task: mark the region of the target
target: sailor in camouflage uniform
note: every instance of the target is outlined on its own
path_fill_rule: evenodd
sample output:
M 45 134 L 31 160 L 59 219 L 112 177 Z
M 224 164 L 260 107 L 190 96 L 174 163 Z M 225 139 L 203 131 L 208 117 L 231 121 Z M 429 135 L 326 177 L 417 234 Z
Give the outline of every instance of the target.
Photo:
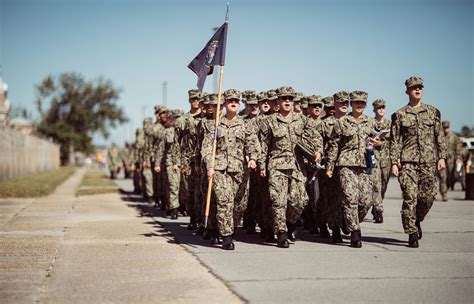
M 144 142 L 144 133 L 142 128 L 137 128 L 135 134 L 135 140 L 132 146 L 132 151 L 131 156 L 133 164 L 133 174 L 134 194 L 142 194 L 142 179 L 141 175 L 142 167 L 142 157 Z
M 166 120 L 166 114 L 167 110 L 165 106 L 158 105 L 154 107 L 155 113 L 155 122 L 153 125 L 153 134 L 152 153 L 154 157 L 158 157 L 163 160 L 161 164 L 153 160 L 152 167 L 153 165 L 153 187 L 155 206 L 161 207 L 162 210 L 164 210 L 166 205 L 165 205 L 167 194 L 165 190 L 166 184 L 166 171 L 157 171 L 158 166 L 164 168 L 164 158 L 162 155 L 157 155 L 157 150 L 163 140 L 164 136 L 164 125 L 163 125 Z
M 409 103 L 397 111 L 392 116 L 390 146 L 390 157 L 393 175 L 398 177 L 403 195 L 403 201 L 401 213 L 402 222 L 405 233 L 409 234 L 408 246 L 416 249 L 419 245 L 418 241 L 422 236 L 421 223 L 430 210 L 436 195 L 436 170 L 445 170 L 446 148 L 446 143 L 441 128 L 441 116 L 438 109 L 421 101 L 423 94 L 423 79 L 419 77 L 411 77 L 405 81 L 406 92 L 409 97 Z
M 153 131 L 153 123 L 152 119 L 148 117 L 144 119 L 143 125 L 144 135 L 144 142 L 142 163 L 143 195 L 146 201 L 150 203 L 154 203 L 153 178 L 152 165 L 154 162 L 154 153 L 155 135 Z
M 332 177 L 325 176 L 321 179 L 322 187 L 321 207 L 326 206 L 325 212 L 320 212 L 325 213 L 329 228 L 332 230 L 332 243 L 343 243 L 341 232 L 342 228 L 345 234 L 349 233 L 346 228 L 342 219 L 342 206 L 339 173 L 340 168 L 335 164 Z M 324 117 L 322 122 L 317 127 L 318 132 L 320 133 L 323 139 L 323 159 L 322 164 L 327 167 L 328 161 L 329 142 L 336 122 L 347 114 L 349 102 L 349 93 L 345 91 L 340 91 L 331 96 L 325 97 L 325 111 L 328 115 Z M 324 238 L 330 237 L 324 229 L 324 225 L 320 225 L 320 236 Z
M 306 126 L 301 114 L 293 112 L 293 100 L 296 92 L 290 87 L 282 87 L 276 90 L 278 98 L 279 113 L 269 117 L 264 126 L 262 142 L 262 156 L 259 161 L 260 174 L 265 177 L 268 171 L 270 197 L 272 204 L 272 211 L 274 223 L 274 231 L 278 238 L 277 247 L 284 248 L 289 248 L 288 235 L 295 233 L 296 223 L 300 217 L 308 198 L 305 188 L 305 176 L 302 170 L 302 158 L 294 152 L 296 145 L 303 136 L 303 133 L 315 130 Z M 316 132 L 306 137 L 312 139 L 318 154 L 315 159 L 319 158 L 322 147 L 322 141 L 320 135 Z M 268 158 L 268 165 L 262 160 Z
M 240 91 L 233 89 L 228 89 L 224 93 L 226 113 L 220 120 L 217 132 L 211 129 L 205 135 L 202 145 L 202 155 L 207 171 L 208 178 L 213 177 L 212 189 L 215 195 L 217 206 L 217 224 L 219 232 L 222 237 L 222 248 L 228 250 L 234 250 L 234 245 L 232 239 L 236 226 L 240 221 L 246 208 L 248 192 L 248 174 L 246 174 L 247 168 L 255 169 L 258 156 L 258 146 L 255 132 L 250 131 L 243 120 L 237 113 L 240 102 Z M 212 150 L 215 133 L 217 140 L 216 152 L 214 165 L 212 167 Z
M 187 213 L 190 217 L 190 222 L 188 226 L 189 231 L 197 229 L 196 215 L 197 209 L 195 199 L 195 187 L 197 175 L 196 169 L 195 152 L 197 137 L 196 130 L 198 121 L 201 111 L 200 103 L 201 97 L 201 92 L 195 88 L 188 91 L 188 100 L 190 104 L 190 111 L 177 120 L 175 129 L 176 131 L 176 140 L 180 148 L 181 161 L 180 159 L 181 167 L 180 166 L 181 175 L 181 182 L 179 192 L 180 199 L 185 204 Z
M 445 137 L 447 148 L 446 170 L 442 170 L 438 172 L 439 180 L 439 192 L 441 193 L 443 201 L 448 201 L 448 197 L 447 193 L 449 189 L 453 190 L 456 179 L 456 164 L 461 161 L 461 144 L 460 140 L 457 135 L 449 130 L 450 126 L 449 121 L 443 121 L 442 123 L 443 133 Z
M 391 171 L 389 156 L 389 133 L 381 133 L 386 135 L 380 135 L 381 146 L 375 148 L 374 152 L 377 163 L 372 171 L 373 195 L 373 203 L 372 212 L 375 223 L 383 223 L 383 201 L 390 177 L 390 169 Z M 378 99 L 373 102 L 373 108 L 375 115 L 375 132 L 389 131 L 391 122 L 388 119 L 384 118 L 385 108 L 385 100 L 381 99 Z
M 343 117 L 336 121 L 329 143 L 327 169 L 327 176 L 332 178 L 335 165 L 339 167 L 340 186 L 342 191 L 343 221 L 344 220 L 347 228 L 351 233 L 351 247 L 358 248 L 362 247 L 360 222 L 362 222 L 370 206 L 372 198 L 372 186 L 367 166 L 366 153 L 366 148 L 368 143 L 376 146 L 380 145 L 380 141 L 375 140 L 370 137 L 374 128 L 374 119 L 363 114 L 367 101 L 368 93 L 361 91 L 354 91 L 350 93 L 350 98 L 352 110 L 351 114 Z

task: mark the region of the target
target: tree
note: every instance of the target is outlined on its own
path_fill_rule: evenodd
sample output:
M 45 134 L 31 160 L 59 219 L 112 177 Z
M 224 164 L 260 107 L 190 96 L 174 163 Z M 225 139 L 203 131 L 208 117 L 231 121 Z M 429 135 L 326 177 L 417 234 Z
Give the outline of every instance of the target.
M 53 139 L 61 145 L 61 164 L 68 163 L 70 147 L 74 146 L 74 150 L 89 153 L 93 152 L 92 135 L 96 132 L 100 132 L 106 139 L 109 135 L 109 129 L 128 121 L 121 108 L 115 104 L 119 97 L 119 90 L 114 87 L 111 81 L 100 78 L 94 81 L 86 81 L 81 75 L 74 73 L 63 73 L 56 79 L 51 76 L 46 77 L 36 88 L 37 94 L 36 106 L 40 114 L 40 120 L 37 126 L 37 131 Z

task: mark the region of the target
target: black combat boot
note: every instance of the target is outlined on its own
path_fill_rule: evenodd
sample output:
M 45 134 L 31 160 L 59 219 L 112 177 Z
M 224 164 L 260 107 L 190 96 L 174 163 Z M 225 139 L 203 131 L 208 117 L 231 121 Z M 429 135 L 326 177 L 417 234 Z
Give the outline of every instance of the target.
M 235 248 L 234 244 L 232 240 L 232 235 L 228 236 L 224 236 L 222 239 L 222 249 L 227 250 L 234 250 Z
M 287 237 L 290 241 L 295 242 L 296 240 L 296 225 L 291 223 L 287 222 L 287 227 L 288 231 L 287 233 Z
M 312 223 L 309 231 L 312 234 L 319 234 L 320 232 L 317 225 L 314 223 Z
M 408 247 L 413 248 L 417 248 L 419 247 L 418 240 L 418 233 L 416 232 L 409 234 L 409 236 Z
M 343 243 L 343 238 L 342 240 L 341 232 L 339 228 L 334 228 L 336 229 L 333 229 L 332 237 L 332 241 L 334 244 L 339 243 Z
M 190 222 L 187 227 L 188 230 L 195 230 L 197 229 L 197 225 L 194 218 L 192 216 L 190 219 Z
M 277 242 L 277 238 L 276 240 L 275 235 L 271 229 L 267 230 L 266 231 L 265 242 L 270 243 L 275 243 Z
M 379 223 L 377 224 L 383 223 L 383 213 L 381 211 L 377 211 L 377 216 L 375 220 L 375 223 Z
M 178 218 L 178 209 L 176 208 L 174 209 L 172 209 L 171 212 L 171 219 L 173 220 L 177 220 Z
M 415 222 L 417 229 L 418 227 L 418 240 L 421 240 L 422 238 L 422 234 L 421 223 L 418 221 Z
M 277 242 L 277 247 L 282 248 L 289 248 L 290 245 L 288 241 L 288 236 L 286 232 L 280 232 L 282 233 L 278 233 Z
M 362 247 L 362 243 L 360 237 L 360 231 L 358 230 L 356 230 L 351 232 L 351 244 L 350 246 L 354 248 L 360 248 Z
M 211 231 L 211 244 L 213 245 L 222 244 L 222 240 L 217 229 Z
M 212 236 L 211 235 L 211 231 L 208 229 L 203 229 L 203 240 L 211 240 Z M 201 227 L 203 228 L 205 227 L 202 227 L 201 225 L 200 229 Z
M 326 225 L 325 224 L 321 226 L 320 227 L 320 237 L 323 238 L 330 238 L 331 236 Z M 337 229 L 339 233 L 340 236 L 340 232 L 339 229 Z
M 198 235 L 203 235 L 205 230 L 205 227 L 201 225 L 200 224 L 197 228 L 196 233 Z

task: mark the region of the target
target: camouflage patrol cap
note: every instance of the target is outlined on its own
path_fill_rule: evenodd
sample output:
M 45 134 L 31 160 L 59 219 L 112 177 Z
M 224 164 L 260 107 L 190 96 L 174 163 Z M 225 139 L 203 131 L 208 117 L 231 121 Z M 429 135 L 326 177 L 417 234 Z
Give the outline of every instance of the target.
M 206 92 L 203 92 L 201 95 L 201 102 L 203 105 L 207 105 L 209 104 L 208 99 L 208 95 L 210 95 Z
M 276 93 L 278 97 L 286 96 L 290 96 L 295 97 L 296 95 L 295 91 L 292 87 L 288 86 L 284 86 L 277 89 L 276 88 Z
M 262 92 L 258 93 L 257 97 L 257 101 L 260 102 L 267 101 L 267 96 L 266 92 Z
M 268 102 L 269 101 L 273 101 L 277 99 L 278 97 L 276 91 L 277 90 L 272 89 L 266 92 Z
M 333 95 L 334 103 L 339 102 L 349 102 L 349 93 L 345 91 L 342 91 L 338 92 Z
M 294 97 L 294 102 L 302 102 L 302 97 L 303 99 L 304 95 L 302 92 L 296 92 L 295 99 Z
M 412 76 L 405 81 L 405 85 L 407 89 L 414 86 L 419 86 L 424 87 L 423 83 L 423 79 L 421 77 L 413 76 Z
M 318 95 L 312 95 L 310 96 L 309 96 L 307 100 L 308 100 L 308 106 L 311 106 L 320 105 L 320 107 L 322 107 L 324 103 L 322 101 L 322 96 Z
M 450 126 L 450 122 L 448 121 L 442 121 L 442 127 L 445 128 L 449 128 Z
M 362 91 L 354 91 L 350 93 L 350 100 L 353 101 L 361 101 L 367 103 L 368 94 L 366 92 Z
M 218 103 L 218 94 L 214 93 L 210 94 L 207 95 L 208 104 L 211 105 L 217 105 Z M 222 104 L 222 98 L 221 100 L 221 106 Z
M 385 100 L 383 99 L 376 99 L 372 104 L 375 110 L 376 109 L 381 107 L 385 107 Z
M 161 105 L 158 105 L 154 106 L 155 115 L 158 114 L 162 113 L 165 108 L 165 107 Z
M 232 99 L 239 99 L 240 101 L 240 96 L 241 94 L 239 90 L 235 89 L 229 89 L 224 92 L 224 98 L 225 100 Z
M 325 104 L 324 105 L 325 108 L 334 107 L 334 98 L 332 96 L 328 96 L 323 98 L 322 99 L 321 101 Z
M 185 113 L 180 109 L 177 109 L 170 111 L 170 116 L 174 118 L 178 118 L 180 117 Z
M 143 125 L 152 124 L 153 122 L 152 118 L 148 117 L 143 120 Z
M 301 108 L 303 109 L 307 109 L 308 107 L 308 102 L 307 97 L 303 97 L 301 100 Z
M 247 90 L 242 92 L 242 100 L 248 104 L 251 105 L 257 105 L 258 103 L 257 99 L 257 95 L 255 91 L 251 90 Z
M 201 92 L 197 89 L 192 89 L 188 91 L 189 100 L 190 99 L 197 98 L 201 98 Z

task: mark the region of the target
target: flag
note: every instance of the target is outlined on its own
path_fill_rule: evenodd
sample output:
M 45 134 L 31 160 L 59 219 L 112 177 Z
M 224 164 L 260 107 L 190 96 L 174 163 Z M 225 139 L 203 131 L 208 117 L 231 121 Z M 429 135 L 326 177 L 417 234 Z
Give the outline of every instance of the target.
M 191 69 L 198 77 L 197 86 L 202 92 L 207 75 L 213 74 L 213 69 L 214 65 L 224 66 L 225 62 L 226 41 L 227 37 L 227 29 L 228 25 L 227 20 L 216 32 L 212 37 L 207 43 L 200 53 L 189 63 L 188 68 Z

